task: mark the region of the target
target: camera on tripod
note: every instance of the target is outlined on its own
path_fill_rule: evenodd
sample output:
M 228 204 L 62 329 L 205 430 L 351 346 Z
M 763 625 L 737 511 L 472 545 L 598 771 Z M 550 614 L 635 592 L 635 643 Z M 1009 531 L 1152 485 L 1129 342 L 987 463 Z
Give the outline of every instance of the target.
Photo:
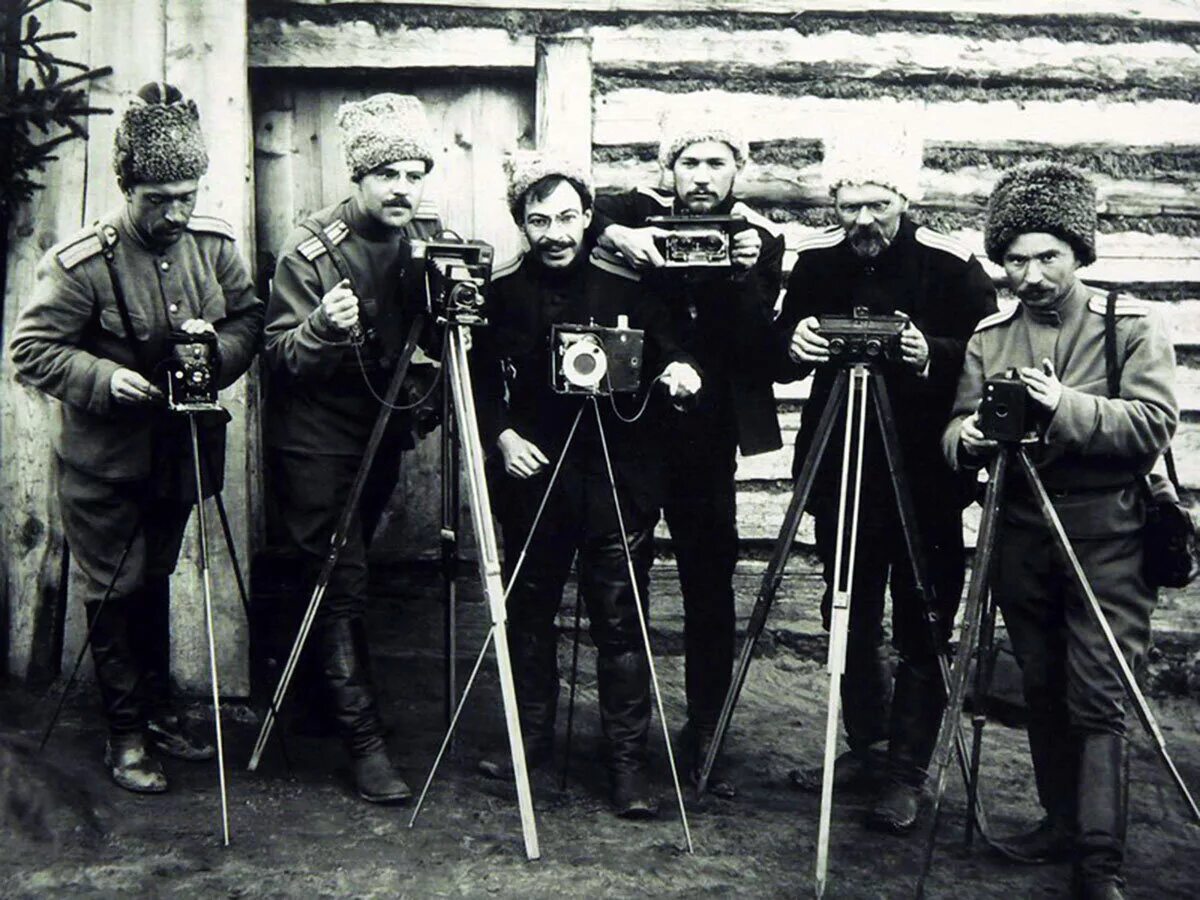
M 218 373 L 217 336 L 211 332 L 192 333 L 177 331 L 170 334 L 168 357 L 166 361 L 168 408 L 173 411 L 184 412 L 206 411 L 220 408 L 218 401 Z
M 640 387 L 643 356 L 644 334 L 643 330 L 630 328 L 627 315 L 618 316 L 617 327 L 560 323 L 551 325 L 550 345 L 551 385 L 555 392 L 565 394 L 604 395 L 634 392 Z
M 668 268 L 727 267 L 732 266 L 731 249 L 732 235 L 737 227 L 744 223 L 744 218 L 733 216 L 652 216 L 647 218 L 647 224 L 667 230 L 668 234 L 654 239 L 655 243 L 664 260 L 664 266 Z
M 1002 377 L 989 379 L 984 382 L 978 417 L 979 429 L 987 439 L 1002 442 L 1018 442 L 1038 432 L 1039 408 L 1029 395 L 1026 386 L 1012 369 Z
M 412 259 L 419 265 L 423 264 L 427 288 L 427 311 L 438 324 L 486 325 L 486 290 L 491 278 L 494 251 L 491 245 L 481 241 L 445 240 L 414 240 L 411 244 Z
M 871 315 L 865 307 L 855 307 L 850 316 L 830 315 L 819 316 L 819 333 L 829 341 L 829 351 L 832 361 L 847 365 L 864 362 L 897 361 L 901 359 L 901 334 L 910 322 L 909 318 L 902 314 Z

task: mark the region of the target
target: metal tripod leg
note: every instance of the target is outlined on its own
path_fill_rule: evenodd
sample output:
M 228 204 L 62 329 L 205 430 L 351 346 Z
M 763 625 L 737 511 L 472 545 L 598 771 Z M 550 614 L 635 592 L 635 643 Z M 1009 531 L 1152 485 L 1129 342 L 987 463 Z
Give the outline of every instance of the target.
M 850 372 L 846 403 L 845 430 L 839 499 L 827 666 L 829 681 L 821 798 L 813 892 L 818 899 L 824 896 L 827 877 L 831 823 L 834 767 L 840 720 L 840 688 L 845 666 L 859 522 L 868 399 L 869 372 L 864 364 L 855 364 Z
M 1114 635 L 1100 604 L 1091 586 L 1041 480 L 1023 448 L 1018 448 L 1016 452 L 1022 469 L 1037 500 L 1043 515 L 1050 526 L 1057 544 L 1067 562 L 1070 574 L 1085 601 L 1094 622 L 1101 632 L 1117 666 L 1120 679 L 1127 695 L 1133 704 L 1143 727 L 1155 746 L 1156 751 L 1196 823 L 1200 825 L 1200 810 L 1168 752 L 1161 730 Z
M 642 634 L 654 696 L 664 737 L 665 746 L 688 852 L 694 852 L 690 829 L 684 803 L 655 665 L 645 616 L 616 485 L 615 476 L 599 406 L 594 396 L 590 400 L 593 409 L 611 489 L 617 521 L 634 597 L 634 605 Z
M 994 665 L 994 644 L 996 604 L 991 592 L 984 593 L 976 657 L 976 673 L 973 697 L 972 724 L 972 741 L 967 790 L 967 807 L 969 811 L 977 809 L 982 737 L 987 718 L 987 698 L 991 687 Z M 990 836 L 977 821 L 977 815 L 969 814 L 965 817 L 964 847 L 969 850 L 973 843 L 974 830 L 978 827 L 985 841 L 990 842 Z
M 1003 448 L 995 458 L 987 487 L 977 546 L 976 559 L 968 592 L 959 641 L 949 680 L 949 694 L 941 720 L 934 755 L 935 785 L 930 829 L 926 841 L 921 871 L 916 882 L 914 897 L 924 897 L 924 886 L 930 870 L 952 749 L 952 742 L 957 731 L 971 656 L 976 647 L 988 599 L 988 589 L 992 575 L 1000 501 L 1008 463 L 1009 448 Z M 974 781 L 968 778 L 968 821 L 972 820 Z M 978 772 L 978 755 L 973 752 L 970 765 L 970 772 Z M 977 663 L 977 685 L 983 662 L 981 658 Z M 976 752 L 982 726 L 976 729 Z
M 447 372 L 453 396 L 456 420 L 467 463 L 467 480 L 472 519 L 477 539 L 479 572 L 493 622 L 489 637 L 493 640 L 518 797 L 526 855 L 531 860 L 541 857 L 518 712 L 517 701 L 507 638 L 505 600 L 498 549 L 483 463 L 484 455 L 476 419 L 475 405 L 464 338 L 465 325 L 449 324 L 448 332 Z M 426 791 L 436 769 L 436 761 L 425 786 Z M 419 810 L 419 805 L 409 823 L 411 827 Z
M 346 540 L 353 517 L 358 514 L 358 503 L 377 451 L 383 439 L 389 420 L 426 320 L 424 315 L 417 315 L 411 323 L 407 337 L 379 411 L 357 472 L 346 499 L 337 525 L 330 539 L 330 549 L 319 575 L 292 648 L 260 730 L 248 766 L 250 772 L 257 769 L 298 663 L 306 641 Z
M 746 636 L 703 763 L 696 786 L 697 795 L 702 797 L 729 727 L 733 711 L 745 682 L 753 653 L 764 628 L 782 579 L 821 460 L 824 454 L 846 392 L 848 376 L 846 370 L 839 370 L 824 408 L 813 440 L 794 484 L 791 499 L 758 591 L 758 595 L 747 624 Z
M 445 661 L 445 713 L 447 727 L 452 720 L 457 700 L 457 659 L 456 630 L 457 580 L 459 557 L 460 507 L 459 454 L 453 414 L 453 401 L 449 391 L 443 390 L 443 411 L 440 444 L 441 470 L 441 561 L 443 585 Z
M 944 640 L 941 618 L 935 605 L 935 597 L 928 579 L 928 568 L 915 515 L 913 502 L 897 437 L 897 432 L 885 381 L 879 371 L 872 371 L 872 394 L 879 422 L 881 435 L 914 584 L 919 594 L 931 648 L 936 656 L 944 694 L 948 697 L 951 690 L 951 666 Z M 969 755 L 968 746 L 959 721 L 956 717 L 953 721 L 953 738 L 961 775 L 965 784 L 969 783 Z M 973 808 L 973 812 L 985 837 L 990 833 L 982 803 L 978 802 Z
M 577 587 L 574 615 L 574 625 L 572 645 L 572 654 L 569 695 L 562 776 L 561 777 L 561 789 L 566 789 L 571 754 L 576 691 L 577 685 L 582 599 L 582 584 Z
M 188 414 L 195 481 L 199 555 L 203 592 L 211 683 L 220 798 L 223 844 L 228 847 L 230 840 L 227 795 L 220 704 L 220 694 L 215 642 L 211 585 L 208 560 L 206 518 L 204 510 L 203 480 L 201 470 L 201 457 L 196 416 L 193 412 Z

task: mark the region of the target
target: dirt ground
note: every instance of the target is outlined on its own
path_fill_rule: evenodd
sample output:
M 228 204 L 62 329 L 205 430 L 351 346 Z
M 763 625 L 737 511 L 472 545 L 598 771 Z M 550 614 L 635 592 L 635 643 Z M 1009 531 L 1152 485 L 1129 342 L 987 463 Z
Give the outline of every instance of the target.
M 731 801 L 685 799 L 696 852 L 687 854 L 656 715 L 651 746 L 664 809 L 657 822 L 627 823 L 609 814 L 598 746 L 594 658 L 586 639 L 581 647 L 574 745 L 565 788 L 558 772 L 538 775 L 534 787 L 542 859 L 525 860 L 515 790 L 475 775 L 475 764 L 484 750 L 503 745 L 503 722 L 493 663 L 486 662 L 460 725 L 455 754 L 443 763 L 415 828 L 409 829 L 410 808 L 373 808 L 351 794 L 347 763 L 335 739 L 302 738 L 284 728 L 290 772 L 277 739 L 257 774 L 244 770 L 257 729 L 251 706 L 230 703 L 224 714 L 233 846 L 221 848 L 215 766 L 166 761 L 172 791 L 161 797 L 137 797 L 111 785 L 100 766 L 104 734 L 93 685 L 77 691 L 43 755 L 30 750 L 58 695 L 0 688 L 0 734 L 30 756 L 0 763 L 0 783 L 31 785 L 26 772 L 48 772 L 45 788 L 37 786 L 54 839 L 32 837 L 1 810 L 0 897 L 153 897 L 795 897 L 811 895 L 819 799 L 787 788 L 785 774 L 796 764 L 820 762 L 825 711 L 824 638 L 814 614 L 817 582 L 808 570 L 787 577 L 739 705 L 726 756 L 740 793 Z M 409 571 L 377 582 L 371 626 L 376 668 L 394 756 L 419 789 L 443 735 L 441 604 L 436 575 Z M 1200 877 L 1200 831 L 1186 823 L 1184 809 L 1146 739 L 1135 740 L 1128 863 L 1129 896 L 1137 898 L 1195 897 Z M 1066 897 L 1067 866 L 1019 867 L 1003 862 L 979 846 L 966 854 L 961 843 L 964 807 L 961 779 L 952 771 L 927 896 L 946 898 Z M 885 898 L 910 896 L 922 853 L 925 832 L 902 839 L 870 833 L 861 826 L 869 797 L 836 795 L 828 897 Z M 1168 599 L 1166 641 L 1177 659 L 1159 659 L 1153 702 L 1176 763 L 1192 788 L 1200 791 L 1200 704 L 1187 697 L 1190 631 L 1171 630 L 1195 601 Z M 1037 815 L 1024 732 L 992 721 L 985 730 L 982 787 L 995 830 L 1018 829 Z M 673 735 L 684 719 L 679 600 L 671 569 L 655 570 L 653 636 L 668 721 Z M 487 613 L 468 577 L 460 595 L 460 679 L 465 677 L 486 629 Z M 753 600 L 759 578 L 752 566 L 737 578 L 741 621 Z M 560 641 L 564 672 L 570 664 L 570 641 Z M 559 735 L 566 722 L 564 689 Z

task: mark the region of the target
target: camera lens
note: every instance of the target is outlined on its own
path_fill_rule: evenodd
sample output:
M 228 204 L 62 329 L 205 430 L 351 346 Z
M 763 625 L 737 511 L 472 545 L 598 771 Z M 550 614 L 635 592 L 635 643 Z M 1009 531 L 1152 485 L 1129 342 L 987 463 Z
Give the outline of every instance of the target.
M 582 389 L 593 390 L 600 386 L 608 369 L 608 361 L 603 347 L 595 335 L 585 335 L 562 350 L 562 371 L 564 379 L 570 384 Z
M 845 340 L 839 337 L 835 337 L 830 340 L 829 345 L 829 353 L 834 356 L 841 355 L 845 350 Z
M 882 343 L 877 339 L 872 338 L 865 342 L 865 352 L 868 357 L 875 357 L 879 355 L 882 350 Z

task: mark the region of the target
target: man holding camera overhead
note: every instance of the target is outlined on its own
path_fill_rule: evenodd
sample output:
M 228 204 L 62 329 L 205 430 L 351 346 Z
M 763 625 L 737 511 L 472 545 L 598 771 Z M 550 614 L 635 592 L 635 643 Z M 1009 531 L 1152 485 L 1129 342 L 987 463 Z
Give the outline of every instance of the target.
M 969 342 L 951 422 L 942 439 L 947 460 L 956 468 L 977 469 L 998 449 L 981 428 L 980 400 L 985 380 L 1016 376 L 1026 393 L 1037 436 L 1027 449 L 1127 661 L 1133 668 L 1147 650 L 1156 595 L 1142 575 L 1144 500 L 1138 482 L 1168 445 L 1179 418 L 1174 391 L 1174 350 L 1165 324 L 1149 303 L 1122 296 L 1115 300 L 1115 325 L 1119 394 L 1109 395 L 1105 350 L 1106 297 L 1078 280 L 1077 269 L 1095 261 L 1096 189 L 1085 173 L 1064 164 L 1039 162 L 1016 167 L 1001 175 L 989 200 L 984 241 L 989 258 L 1001 265 L 1019 301 L 982 321 Z M 1028 714 L 1028 736 L 1043 819 L 1030 831 L 1004 842 L 1012 855 L 1030 862 L 1074 861 L 1075 896 L 1119 899 L 1125 831 L 1127 783 L 1123 685 L 1107 644 L 1076 589 L 1029 486 L 1018 476 L 1007 481 L 995 552 L 993 590 L 1021 669 Z
M 113 163 L 126 204 L 48 251 L 39 264 L 33 296 L 18 318 L 10 349 L 20 380 L 62 401 L 54 446 L 59 459 L 58 490 L 66 541 L 84 576 L 82 592 L 91 633 L 91 654 L 110 731 L 104 761 L 117 785 L 142 794 L 166 791 L 165 772 L 146 746 L 178 759 L 211 759 L 214 747 L 190 730 L 169 699 L 169 584 L 196 494 L 187 417 L 166 409 L 164 366 L 174 345 L 215 341 L 215 385 L 226 388 L 247 370 L 255 354 L 264 314 L 227 222 L 193 214 L 200 181 L 209 164 L 196 105 L 171 84 L 150 83 L 140 88 L 116 129 Z M 225 416 L 209 416 L 199 422 L 206 497 L 223 483 Z
M 800 241 L 778 325 L 790 341 L 791 379 L 816 372 L 796 443 L 794 473 L 800 472 L 838 370 L 820 326 L 821 315 L 851 315 L 858 307 L 870 314 L 903 314 L 911 320 L 900 336 L 900 359 L 883 368 L 915 520 L 942 633 L 931 636 L 922 599 L 914 582 L 877 421 L 869 414 L 845 670 L 840 697 L 849 751 L 836 761 L 835 786 L 879 789 L 866 825 L 890 833 L 905 833 L 916 825 L 945 695 L 936 658 L 951 628 L 962 590 L 964 567 L 961 510 L 971 499 L 970 486 L 952 472 L 941 457 L 939 438 L 951 407 L 966 343 L 978 321 L 995 310 L 995 288 L 977 260 L 959 242 L 910 220 L 907 204 L 918 195 L 922 142 L 911 139 L 902 123 L 847 123 L 825 143 L 824 173 L 840 224 Z M 842 429 L 832 436 L 809 501 L 827 585 L 821 613 L 829 626 L 841 469 Z M 898 655 L 893 687 L 883 653 L 884 591 L 889 585 L 892 602 L 892 642 Z M 791 779 L 801 789 L 820 790 L 820 769 L 792 771 Z M 871 745 L 888 740 L 886 761 Z
M 597 677 L 602 729 L 607 747 L 612 807 L 619 817 L 654 817 L 659 805 L 648 776 L 647 743 L 651 712 L 649 662 L 638 617 L 632 575 L 645 608 L 654 527 L 662 499 L 664 458 L 659 440 L 662 394 L 681 402 L 700 391 L 700 376 L 676 344 L 666 309 L 644 289 L 636 273 L 593 255 L 585 234 L 592 219 L 593 187 L 586 168 L 542 155 L 522 153 L 509 159 L 508 204 L 530 247 L 522 257 L 496 271 L 488 309 L 489 326 L 477 331 L 473 356 L 480 425 L 485 447 L 498 451 L 489 484 L 504 537 L 509 641 L 527 761 L 532 769 L 551 761 L 558 689 L 555 619 L 573 559 L 578 551 L 580 587 L 597 653 Z M 633 328 L 645 331 L 644 358 L 621 352 Z M 507 767 L 485 759 L 480 769 L 492 776 L 507 775 Z M 581 325 L 553 336 L 553 325 Z M 603 433 L 588 397 L 596 397 Z M 619 385 L 637 385 L 635 392 L 617 392 Z M 561 457 L 561 468 L 548 495 L 548 487 Z M 611 479 L 621 503 L 618 517 Z M 605 348 L 598 353 L 589 330 Z M 545 509 L 533 528 L 544 497 Z M 569 452 L 562 451 L 573 432 Z
M 688 720 L 682 732 L 683 753 L 694 781 L 711 741 L 732 674 L 735 637 L 733 577 L 738 551 L 735 472 L 737 451 L 748 457 L 782 447 L 773 391 L 775 360 L 782 354 L 782 343 L 772 324 L 782 279 L 783 238 L 779 227 L 735 198 L 735 181 L 750 157 L 746 138 L 711 110 L 680 107 L 669 110 L 663 121 L 657 161 L 672 187 L 634 190 L 596 199 L 601 228 L 600 245 L 641 271 L 649 287 L 668 304 L 684 348 L 697 359 L 707 386 L 693 410 L 667 412 L 671 441 L 663 446 L 669 462 L 663 511 L 671 534 L 683 596 Z M 661 217 L 728 216 L 733 222 L 711 225 L 728 242 L 723 266 L 676 266 L 669 241 L 687 240 L 688 231 L 673 232 L 646 220 Z M 709 780 L 710 791 L 732 798 L 735 785 L 718 770 Z
M 411 321 L 412 308 L 424 304 L 424 296 L 408 296 L 409 239 L 431 237 L 441 226 L 420 207 L 427 174 L 434 163 L 435 143 L 419 99 L 413 96 L 386 93 L 343 104 L 336 115 L 352 184 L 351 197 L 313 214 L 290 235 L 278 260 L 267 311 L 265 355 L 271 378 L 264 414 L 264 435 L 272 487 L 287 540 L 303 557 L 302 584 L 311 591 L 329 551 L 330 541 L 358 469 Z M 370 672 L 364 615 L 367 589 L 367 545 L 399 478 L 401 451 L 413 448 L 413 415 L 402 409 L 393 413 L 320 607 L 315 635 L 319 705 L 330 712 L 352 760 L 356 790 L 367 801 L 385 803 L 406 800 L 412 792 L 388 759 Z

